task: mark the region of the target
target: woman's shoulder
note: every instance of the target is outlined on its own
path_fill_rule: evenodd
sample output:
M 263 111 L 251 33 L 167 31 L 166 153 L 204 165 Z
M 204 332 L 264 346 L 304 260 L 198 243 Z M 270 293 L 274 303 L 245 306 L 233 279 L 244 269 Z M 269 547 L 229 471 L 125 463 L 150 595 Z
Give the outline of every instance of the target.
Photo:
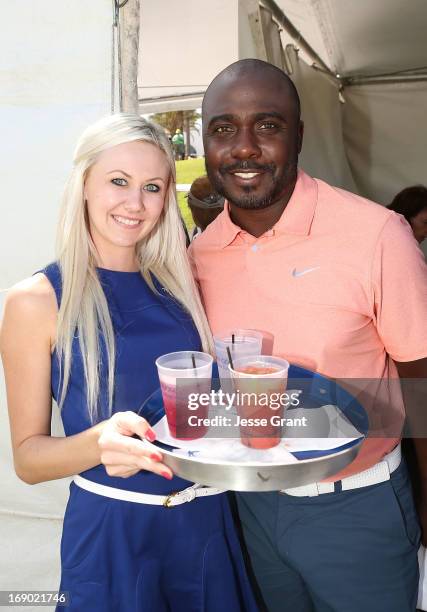
M 4 310 L 4 318 L 12 318 L 17 321 L 24 320 L 38 322 L 42 322 L 56 315 L 57 311 L 57 303 L 54 288 L 43 272 L 40 272 L 17 283 L 10 288 L 6 296 Z
M 20 350 L 28 350 L 37 351 L 39 347 L 49 347 L 50 351 L 55 340 L 57 311 L 55 292 L 46 277 L 42 274 L 37 274 L 32 277 L 23 280 L 12 287 L 7 294 L 4 306 L 3 318 L 0 328 L 0 349 L 4 356 L 15 353 Z

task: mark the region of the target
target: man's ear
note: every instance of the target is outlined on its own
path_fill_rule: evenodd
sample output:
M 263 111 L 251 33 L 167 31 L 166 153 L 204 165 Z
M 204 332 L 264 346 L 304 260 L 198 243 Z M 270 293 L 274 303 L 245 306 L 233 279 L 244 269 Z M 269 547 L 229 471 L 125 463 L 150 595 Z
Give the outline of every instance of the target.
M 298 131 L 298 155 L 301 151 L 303 142 L 304 130 L 304 122 L 302 121 L 299 122 Z

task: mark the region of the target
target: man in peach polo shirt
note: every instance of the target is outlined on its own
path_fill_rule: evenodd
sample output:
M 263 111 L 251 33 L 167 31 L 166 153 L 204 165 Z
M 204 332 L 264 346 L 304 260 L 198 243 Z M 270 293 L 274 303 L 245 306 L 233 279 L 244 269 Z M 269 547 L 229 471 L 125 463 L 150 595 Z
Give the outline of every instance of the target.
M 297 168 L 303 133 L 298 95 L 293 84 L 280 69 L 258 60 L 242 60 L 223 70 L 208 87 L 203 104 L 203 133 L 208 175 L 217 192 L 229 200 L 224 211 L 191 246 L 191 256 L 213 333 L 230 327 L 253 328 L 274 334 L 273 354 L 333 378 L 381 379 L 427 377 L 427 273 L 424 259 L 406 222 L 399 216 L 364 199 L 314 179 Z M 351 466 L 333 478 L 335 484 L 279 493 L 238 494 L 239 511 L 252 564 L 267 610 L 275 612 L 411 612 L 415 611 L 418 581 L 417 551 L 420 534 L 405 466 L 400 460 L 399 438 L 383 437 L 368 440 Z M 426 470 L 427 456 L 421 441 L 416 441 L 421 465 Z M 393 397 L 393 405 L 403 411 L 402 402 Z

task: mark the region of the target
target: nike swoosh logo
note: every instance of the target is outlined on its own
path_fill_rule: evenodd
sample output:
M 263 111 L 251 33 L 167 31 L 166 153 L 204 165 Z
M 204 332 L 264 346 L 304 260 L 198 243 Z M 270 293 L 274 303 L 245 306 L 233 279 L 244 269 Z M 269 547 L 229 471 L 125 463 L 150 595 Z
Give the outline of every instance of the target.
M 298 271 L 297 270 L 295 267 L 292 272 L 292 276 L 296 278 L 300 277 L 306 274 L 316 270 L 319 269 L 319 266 L 315 266 L 317 267 L 306 268 Z

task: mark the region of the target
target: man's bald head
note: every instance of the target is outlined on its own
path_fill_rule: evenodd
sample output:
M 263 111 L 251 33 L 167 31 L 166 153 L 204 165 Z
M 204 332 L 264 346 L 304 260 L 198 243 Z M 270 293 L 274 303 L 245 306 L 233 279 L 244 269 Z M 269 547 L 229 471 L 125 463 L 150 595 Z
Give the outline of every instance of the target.
M 227 67 L 223 70 L 212 80 L 205 93 L 202 105 L 202 114 L 205 119 L 207 115 L 211 114 L 210 107 L 210 100 L 216 97 L 216 93 L 219 91 L 227 90 L 241 81 L 250 81 L 253 87 L 262 86 L 267 82 L 288 98 L 291 103 L 295 113 L 296 122 L 300 120 L 300 100 L 296 87 L 290 78 L 286 75 L 284 71 L 270 63 L 258 59 L 250 58 L 237 61 Z
M 264 209 L 274 206 L 280 208 L 286 204 L 296 182 L 298 157 L 302 145 L 303 127 L 300 117 L 299 97 L 291 80 L 278 68 L 261 60 L 247 59 L 236 62 L 225 69 L 212 81 L 205 95 L 203 105 L 203 138 L 207 173 L 217 192 L 227 198 L 234 211 Z

